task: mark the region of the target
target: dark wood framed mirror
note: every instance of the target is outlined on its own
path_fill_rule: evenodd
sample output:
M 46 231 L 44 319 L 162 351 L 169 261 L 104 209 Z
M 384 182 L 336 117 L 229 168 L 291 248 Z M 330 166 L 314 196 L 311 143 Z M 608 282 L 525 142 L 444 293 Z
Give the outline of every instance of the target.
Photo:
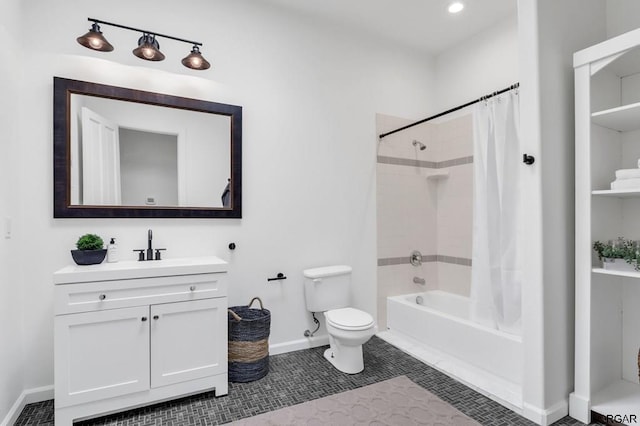
M 242 107 L 145 91 L 54 77 L 54 218 L 241 218 L 242 194 Z

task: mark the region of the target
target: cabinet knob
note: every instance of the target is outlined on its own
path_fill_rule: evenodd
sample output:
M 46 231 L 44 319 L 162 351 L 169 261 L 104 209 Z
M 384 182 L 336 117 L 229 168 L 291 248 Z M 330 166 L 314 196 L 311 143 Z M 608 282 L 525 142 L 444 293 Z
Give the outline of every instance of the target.
M 158 320 L 159 318 L 159 316 L 158 315 L 154 315 L 153 318 L 154 320 Z
M 106 299 L 106 295 L 104 294 L 100 294 L 99 296 L 99 300 L 104 300 Z
M 146 322 L 147 321 L 147 317 L 145 316 L 141 318 L 142 323 L 143 322 Z
M 189 290 L 193 292 L 194 291 L 196 290 L 196 286 L 195 285 L 191 285 L 189 288 Z

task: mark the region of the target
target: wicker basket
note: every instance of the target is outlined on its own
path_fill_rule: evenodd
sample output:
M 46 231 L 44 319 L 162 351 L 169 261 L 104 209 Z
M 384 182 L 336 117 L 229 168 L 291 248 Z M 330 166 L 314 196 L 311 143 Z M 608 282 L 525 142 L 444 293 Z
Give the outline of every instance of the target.
M 257 380 L 263 377 L 268 373 L 269 367 L 268 339 L 270 332 L 270 322 L 271 316 L 270 311 L 264 308 L 261 299 L 255 296 L 247 306 L 236 306 L 228 309 L 228 377 L 230 382 L 248 382 Z M 260 305 L 260 309 L 252 309 L 251 306 L 256 299 Z

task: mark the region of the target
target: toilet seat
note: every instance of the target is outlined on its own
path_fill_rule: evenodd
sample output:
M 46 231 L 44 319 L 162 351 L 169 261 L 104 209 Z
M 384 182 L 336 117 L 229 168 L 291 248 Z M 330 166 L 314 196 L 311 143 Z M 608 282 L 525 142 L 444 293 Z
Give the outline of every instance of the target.
M 344 330 L 352 330 L 354 331 L 370 329 L 374 324 L 374 320 L 368 313 L 351 307 L 336 309 L 325 312 L 328 323 L 334 327 Z

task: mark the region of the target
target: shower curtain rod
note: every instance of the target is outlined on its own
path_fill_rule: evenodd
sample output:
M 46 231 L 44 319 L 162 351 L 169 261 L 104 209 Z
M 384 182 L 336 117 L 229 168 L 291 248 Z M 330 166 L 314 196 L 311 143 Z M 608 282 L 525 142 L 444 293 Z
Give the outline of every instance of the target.
M 383 139 L 385 137 L 404 130 L 451 113 L 467 107 L 474 104 L 517 88 L 519 87 L 519 82 L 517 82 L 508 87 L 479 98 L 475 100 L 453 108 L 435 115 L 426 118 L 408 125 L 399 128 L 379 135 L 379 139 Z

